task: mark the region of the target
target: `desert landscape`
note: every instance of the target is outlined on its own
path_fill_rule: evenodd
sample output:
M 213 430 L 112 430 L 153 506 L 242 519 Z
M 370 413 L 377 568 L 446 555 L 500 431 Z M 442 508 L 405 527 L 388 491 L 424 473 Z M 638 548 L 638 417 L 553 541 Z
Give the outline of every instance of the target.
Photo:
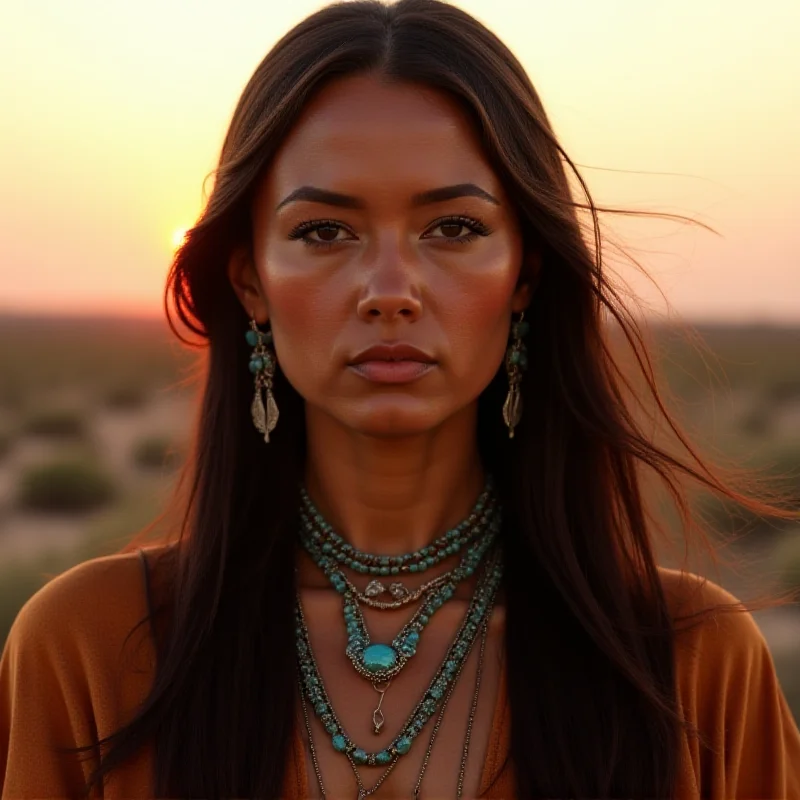
M 115 551 L 156 516 L 168 498 L 191 435 L 198 390 L 195 376 L 202 353 L 182 346 L 163 321 L 134 319 L 46 318 L 7 316 L 0 318 L 0 643 L 22 605 L 48 578 L 83 560 Z M 800 504 L 800 328 L 700 326 L 702 345 L 675 328 L 654 329 L 663 384 L 673 395 L 679 417 L 707 448 L 744 467 L 760 469 Z M 721 566 L 707 574 L 743 599 L 762 591 L 777 593 L 800 586 L 800 526 L 755 518 L 707 495 L 698 501 L 713 538 L 719 531 L 736 534 L 737 542 L 725 549 L 741 566 Z M 792 605 L 756 613 L 756 619 L 769 642 L 789 704 L 800 720 L 800 606 Z M 674 557 L 665 549 L 663 562 Z

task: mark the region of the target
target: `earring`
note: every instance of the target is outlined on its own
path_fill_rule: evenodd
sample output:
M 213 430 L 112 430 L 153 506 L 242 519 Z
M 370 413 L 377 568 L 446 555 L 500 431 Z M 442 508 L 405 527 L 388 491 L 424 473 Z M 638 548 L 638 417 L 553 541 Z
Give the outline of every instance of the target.
M 273 348 L 268 349 L 273 340 L 272 331 L 261 332 L 258 328 L 254 317 L 250 319 L 250 328 L 245 335 L 247 343 L 254 348 L 250 358 L 249 369 L 255 377 L 255 395 L 251 405 L 251 412 L 254 424 L 257 430 L 264 435 L 264 441 L 269 444 L 269 434 L 275 429 L 279 415 L 279 411 L 273 393 L 273 381 L 276 365 L 276 355 Z M 262 390 L 266 393 L 265 402 L 262 398 Z
M 524 312 L 521 312 L 518 321 L 512 323 L 512 338 L 506 353 L 505 364 L 509 381 L 509 389 L 502 411 L 504 421 L 509 431 L 509 438 L 514 438 L 514 428 L 519 425 L 522 414 L 522 398 L 520 386 L 523 372 L 527 369 L 527 352 L 525 344 L 522 340 L 529 330 L 529 323 L 524 321 Z

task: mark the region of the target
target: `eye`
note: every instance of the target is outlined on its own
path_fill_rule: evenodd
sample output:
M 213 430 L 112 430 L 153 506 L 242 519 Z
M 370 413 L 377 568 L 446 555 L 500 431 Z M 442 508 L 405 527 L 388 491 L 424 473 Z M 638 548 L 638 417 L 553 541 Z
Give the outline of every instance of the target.
M 437 220 L 427 229 L 422 238 L 435 239 L 458 243 L 467 243 L 474 240 L 478 236 L 487 236 L 491 231 L 485 224 L 478 220 L 467 216 L 452 216 Z M 436 231 L 440 231 L 440 235 L 431 235 Z
M 301 223 L 289 233 L 289 238 L 293 240 L 301 240 L 306 245 L 319 247 L 328 247 L 346 241 L 356 239 L 355 235 L 341 224 L 333 220 L 315 220 Z

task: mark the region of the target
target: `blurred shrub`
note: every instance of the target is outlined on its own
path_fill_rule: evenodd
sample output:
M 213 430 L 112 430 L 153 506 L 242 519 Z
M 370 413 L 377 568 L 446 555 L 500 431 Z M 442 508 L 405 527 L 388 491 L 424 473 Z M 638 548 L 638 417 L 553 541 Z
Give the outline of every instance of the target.
M 800 442 L 790 442 L 771 447 L 760 447 L 757 452 L 740 459 L 741 465 L 767 480 L 769 487 L 780 493 L 796 511 L 800 511 Z M 774 518 L 761 517 L 724 498 L 707 493 L 700 497 L 696 510 L 702 519 L 713 531 L 727 535 L 762 535 L 784 530 L 795 523 Z
M 115 486 L 109 475 L 97 464 L 87 459 L 72 458 L 39 465 L 28 468 L 21 476 L 18 503 L 22 508 L 33 510 L 57 513 L 72 513 L 89 511 L 104 506 L 116 496 Z
M 149 390 L 166 388 L 179 379 L 187 367 L 193 367 L 197 361 L 197 352 L 179 345 L 163 319 L 150 320 L 139 318 L 70 318 L 0 315 L 0 373 L 3 377 L 1 393 L 12 397 L 33 398 L 55 390 L 78 386 L 85 390 L 99 390 L 98 396 L 102 396 L 104 387 L 120 385 L 142 386 Z
M 800 726 L 800 652 L 795 651 L 780 654 L 774 657 L 775 665 L 781 687 L 797 724 Z
M 800 529 L 794 529 L 777 545 L 773 553 L 775 568 L 780 577 L 784 589 L 800 589 Z
M 71 409 L 43 409 L 32 414 L 23 424 L 24 431 L 29 434 L 55 438 L 83 438 L 86 434 L 85 420 L 82 413 Z
M 143 387 L 133 384 L 122 384 L 113 387 L 107 390 L 103 398 L 103 402 L 106 407 L 113 410 L 125 411 L 141 409 L 146 403 L 147 399 L 147 393 Z
M 12 444 L 12 438 L 11 434 L 5 431 L 0 431 L 0 461 L 7 455 L 11 448 Z
M 769 385 L 766 394 L 770 403 L 774 405 L 780 405 L 787 403 L 800 401 L 800 377 L 792 376 L 787 377 L 781 377 Z
M 751 436 L 762 436 L 769 433 L 772 427 L 774 416 L 774 411 L 762 402 L 749 409 L 742 417 L 739 423 L 740 430 L 745 433 Z
M 163 507 L 164 497 L 160 497 L 151 491 L 127 497 L 122 503 L 107 510 L 94 519 L 87 529 L 86 534 L 76 548 L 74 554 L 75 563 L 99 556 L 117 552 L 145 527 L 155 519 Z M 164 532 L 163 526 L 158 525 L 153 532 L 154 537 Z
M 19 388 L 11 385 L 4 381 L 0 386 L 0 408 L 15 411 L 21 410 L 25 404 L 25 395 Z
M 765 456 L 766 470 L 776 477 L 777 485 L 785 491 L 800 504 L 800 442 L 782 444 L 774 449 Z
M 787 525 L 781 520 L 761 517 L 725 498 L 709 494 L 703 494 L 697 505 L 697 511 L 703 522 L 714 532 L 726 537 L 756 535 L 762 536 L 776 533 Z
M 134 463 L 140 468 L 150 470 L 166 468 L 173 469 L 181 462 L 181 455 L 170 437 L 165 435 L 152 435 L 141 439 L 134 445 L 132 455 Z

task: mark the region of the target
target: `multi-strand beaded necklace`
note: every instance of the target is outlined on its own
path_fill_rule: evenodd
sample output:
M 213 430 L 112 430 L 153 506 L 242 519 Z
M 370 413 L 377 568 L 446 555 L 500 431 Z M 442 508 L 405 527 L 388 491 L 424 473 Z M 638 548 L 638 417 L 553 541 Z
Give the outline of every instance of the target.
M 423 695 L 390 745 L 378 751 L 356 745 L 346 732 L 333 709 L 314 658 L 299 596 L 296 605 L 296 635 L 304 713 L 307 701 L 331 738 L 332 748 L 349 758 L 362 798 L 375 791 L 399 758 L 408 753 L 415 739 L 439 709 L 440 714 L 424 760 L 425 767 L 447 702 L 480 630 L 485 631 L 502 575 L 499 554 L 492 547 L 500 530 L 501 516 L 490 478 L 467 519 L 419 551 L 401 556 L 379 556 L 363 553 L 342 539 L 322 517 L 304 490 L 302 496 L 300 543 L 343 598 L 343 614 L 348 636 L 346 653 L 357 673 L 368 680 L 381 698 L 373 714 L 373 732 L 378 735 L 385 722 L 381 704 L 391 682 L 414 656 L 422 634 L 435 612 L 454 596 L 457 585 L 480 569 L 480 575 L 471 601 L 454 640 Z M 419 600 L 420 605 L 390 644 L 372 643 L 360 607 L 361 603 L 380 609 L 396 609 Z M 396 580 L 387 588 L 379 578 L 421 573 L 464 550 L 458 566 L 412 591 Z M 385 765 L 388 769 L 371 791 L 365 791 L 357 770 L 357 765 Z M 342 569 L 376 576 L 361 593 Z M 388 602 L 375 599 L 388 591 L 393 600 Z M 463 782 L 463 762 L 458 785 Z M 321 779 L 312 750 L 320 786 Z

